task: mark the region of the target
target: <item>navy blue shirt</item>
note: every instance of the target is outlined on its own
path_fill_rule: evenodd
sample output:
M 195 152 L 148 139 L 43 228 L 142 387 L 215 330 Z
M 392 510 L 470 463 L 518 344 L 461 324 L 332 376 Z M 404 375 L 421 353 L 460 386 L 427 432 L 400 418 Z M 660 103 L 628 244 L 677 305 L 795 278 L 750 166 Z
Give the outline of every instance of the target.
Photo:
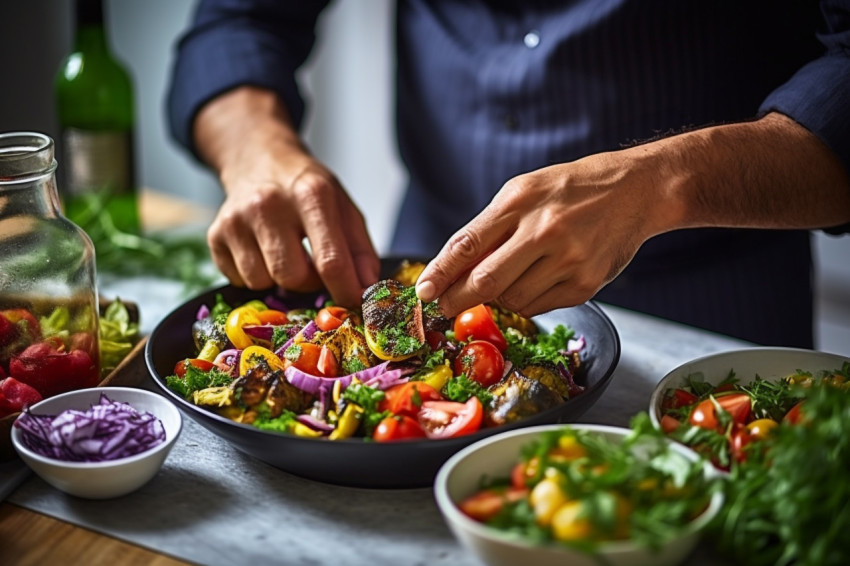
M 638 142 L 685 128 L 753 118 L 774 109 L 792 117 L 820 137 L 850 169 L 850 2 L 802 2 L 798 0 L 722 0 L 697 2 L 678 0 L 580 0 L 566 1 L 400 0 L 397 5 L 397 123 L 400 154 L 410 176 L 393 241 L 394 253 L 429 257 L 437 252 L 448 237 L 478 213 L 508 179 L 525 172 Z M 812 347 L 812 330 L 810 233 L 806 231 L 696 229 L 664 234 L 647 242 L 621 276 L 599 294 L 597 299 L 766 344 Z M 170 121 L 175 138 L 192 151 L 191 124 L 199 108 L 211 98 L 243 83 L 277 90 L 299 124 L 305 109 L 294 75 L 313 47 L 315 21 L 327 2 L 284 2 L 273 0 L 201 0 L 193 24 L 180 43 L 169 95 Z

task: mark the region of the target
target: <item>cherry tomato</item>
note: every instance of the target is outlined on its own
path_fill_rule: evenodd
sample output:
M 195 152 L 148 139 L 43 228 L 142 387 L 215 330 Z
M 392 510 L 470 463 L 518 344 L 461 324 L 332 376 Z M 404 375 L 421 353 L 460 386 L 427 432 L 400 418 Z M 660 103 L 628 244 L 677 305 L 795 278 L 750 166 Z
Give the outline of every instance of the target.
M 249 307 L 239 307 L 232 310 L 227 317 L 225 325 L 225 331 L 228 338 L 237 349 L 244 349 L 250 346 L 254 343 L 251 337 L 244 332 L 243 327 L 246 325 L 260 325 L 261 323 L 257 311 Z
M 730 448 L 732 456 L 737 462 L 744 462 L 746 459 L 746 447 L 756 439 L 750 432 L 746 426 L 734 424 L 730 440 Z
M 800 401 L 793 407 L 789 410 L 783 418 L 783 421 L 787 422 L 791 424 L 798 424 L 800 421 L 802 416 L 801 413 L 801 408 L 803 404 L 803 401 Z
M 262 311 L 257 311 L 256 315 L 261 324 L 267 324 L 277 326 L 284 325 L 289 322 L 287 315 L 283 312 L 278 310 L 269 309 Z
M 512 486 L 506 490 L 487 489 L 479 492 L 467 498 L 460 502 L 459 507 L 462 512 L 471 518 L 480 522 L 484 522 L 496 516 L 502 509 L 505 504 L 520 501 L 529 495 L 529 488 L 517 488 Z
M 730 394 L 718 396 L 713 399 L 709 398 L 699 403 L 692 412 L 689 419 L 690 424 L 703 428 L 710 429 L 716 429 L 720 428 L 719 421 L 717 418 L 715 402 L 719 405 L 721 409 L 729 413 L 733 423 L 742 424 L 746 424 L 750 416 L 752 407 L 752 402 L 750 396 L 745 393 L 734 393 Z
M 315 321 L 320 330 L 325 331 L 335 330 L 350 316 L 350 312 L 343 307 L 337 306 L 330 306 L 320 309 L 316 316 Z
M 777 427 L 779 423 L 771 419 L 764 418 L 755 420 L 748 424 L 747 428 L 750 434 L 754 439 L 761 440 L 765 438 L 771 434 L 771 431 Z
M 455 318 L 453 329 L 456 339 L 461 343 L 473 340 L 483 340 L 491 343 L 497 347 L 500 352 L 504 352 L 507 348 L 507 343 L 505 338 L 492 316 L 489 308 L 482 304 L 464 311 Z
M 317 368 L 321 374 L 326 377 L 334 377 L 338 376 L 339 370 L 339 364 L 333 351 L 324 344 L 321 348 L 320 354 L 317 363 Z
M 264 347 L 257 345 L 253 345 L 244 349 L 240 357 L 239 366 L 239 374 L 244 375 L 252 368 L 257 365 L 259 360 L 264 360 L 273 371 L 279 370 L 283 370 L 285 366 L 282 360 L 272 351 Z
M 322 375 L 318 368 L 319 359 L 321 355 L 321 347 L 315 344 L 307 342 L 302 342 L 287 350 L 286 358 L 291 361 L 293 366 L 310 375 Z
M 196 358 L 192 359 L 185 359 L 176 363 L 174 370 L 174 374 L 181 378 L 185 376 L 187 369 L 187 365 L 190 365 L 204 372 L 207 372 L 214 367 L 213 363 L 209 361 Z
M 682 389 L 673 389 L 668 391 L 663 398 L 661 408 L 665 410 L 677 409 L 690 406 L 695 404 L 700 400 L 697 396 L 690 392 Z
M 388 442 L 408 440 L 412 440 L 425 437 L 425 432 L 416 420 L 411 417 L 404 415 L 396 415 L 398 416 L 386 417 L 380 422 L 373 433 L 373 439 L 378 442 Z
M 385 397 L 379 404 L 379 411 L 389 411 L 396 415 L 406 415 L 415 418 L 418 414 L 424 401 L 442 400 L 442 396 L 433 386 L 421 381 L 411 381 L 405 383 L 392 386 L 385 391 Z
M 449 401 L 424 401 L 418 415 L 418 420 L 428 438 L 436 439 L 457 437 L 475 432 L 480 428 L 483 418 L 483 406 L 477 397 L 473 396 L 465 403 Z
M 484 387 L 489 387 L 500 380 L 504 372 L 505 363 L 502 355 L 495 345 L 489 342 L 481 340 L 474 340 L 463 347 L 455 359 L 453 367 L 456 375 L 464 374 L 470 379 L 477 382 Z

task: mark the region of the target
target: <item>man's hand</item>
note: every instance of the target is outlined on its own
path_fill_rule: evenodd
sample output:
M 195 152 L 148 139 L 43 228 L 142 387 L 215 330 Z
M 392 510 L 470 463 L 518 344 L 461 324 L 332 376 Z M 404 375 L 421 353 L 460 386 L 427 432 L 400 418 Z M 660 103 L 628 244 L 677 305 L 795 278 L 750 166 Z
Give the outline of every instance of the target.
M 213 259 L 221 271 L 235 285 L 258 289 L 277 285 L 291 290 L 304 291 L 326 287 L 337 304 L 358 307 L 363 289 L 378 279 L 379 260 L 369 237 L 363 217 L 334 175 L 306 150 L 294 132 L 284 108 L 271 92 L 245 87 L 224 95 L 205 106 L 195 122 L 195 137 L 199 152 L 219 174 L 227 196 L 208 232 L 208 241 Z M 305 238 L 309 242 L 310 252 L 303 244 Z
M 704 128 L 616 152 L 593 155 L 574 162 L 551 166 L 511 179 L 478 216 L 454 235 L 421 274 L 415 291 L 424 302 L 438 299 L 446 317 L 483 302 L 494 301 L 525 316 L 584 303 L 622 271 L 646 239 L 671 230 L 695 227 L 734 227 L 806 229 L 835 226 L 850 222 L 850 182 L 839 160 L 822 142 L 800 125 L 780 114 L 770 114 L 757 121 Z
M 446 316 L 452 316 L 476 304 L 491 301 L 527 317 L 559 307 L 584 303 L 622 270 L 648 236 L 659 231 L 654 203 L 660 196 L 655 191 L 655 170 L 632 163 L 633 159 L 626 151 L 596 155 L 573 163 L 552 166 L 519 176 L 509 181 L 481 213 L 452 237 L 419 278 L 416 292 L 422 300 L 429 301 L 439 297 L 441 309 Z

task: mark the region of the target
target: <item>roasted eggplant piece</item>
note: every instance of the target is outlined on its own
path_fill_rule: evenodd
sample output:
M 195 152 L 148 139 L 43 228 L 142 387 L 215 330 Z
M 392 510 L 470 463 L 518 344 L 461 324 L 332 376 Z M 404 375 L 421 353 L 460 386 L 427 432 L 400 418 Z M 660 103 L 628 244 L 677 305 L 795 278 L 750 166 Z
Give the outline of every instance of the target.
M 555 366 L 550 363 L 536 365 L 529 365 L 521 368 L 522 374 L 530 379 L 538 381 L 565 398 L 569 398 L 572 392 L 570 386 Z
M 486 418 L 488 426 L 497 426 L 516 422 L 563 403 L 564 399 L 560 394 L 546 386 L 543 382 L 525 376 L 521 371 L 514 369 L 509 375 L 489 389 L 494 397 L 487 411 Z

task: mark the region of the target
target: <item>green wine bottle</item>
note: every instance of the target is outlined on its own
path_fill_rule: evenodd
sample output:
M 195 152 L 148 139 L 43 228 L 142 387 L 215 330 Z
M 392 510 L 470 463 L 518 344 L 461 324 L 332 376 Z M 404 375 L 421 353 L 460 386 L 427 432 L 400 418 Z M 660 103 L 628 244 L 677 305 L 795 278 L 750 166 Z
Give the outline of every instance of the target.
M 104 7 L 101 0 L 75 0 L 76 33 L 72 51 L 63 62 L 55 81 L 56 104 L 61 131 L 62 157 L 60 164 L 64 178 L 59 185 L 66 216 L 87 231 L 103 231 L 107 237 L 118 231 L 137 235 L 140 230 L 135 174 L 134 137 L 134 89 L 129 73 L 111 53 L 104 24 Z

